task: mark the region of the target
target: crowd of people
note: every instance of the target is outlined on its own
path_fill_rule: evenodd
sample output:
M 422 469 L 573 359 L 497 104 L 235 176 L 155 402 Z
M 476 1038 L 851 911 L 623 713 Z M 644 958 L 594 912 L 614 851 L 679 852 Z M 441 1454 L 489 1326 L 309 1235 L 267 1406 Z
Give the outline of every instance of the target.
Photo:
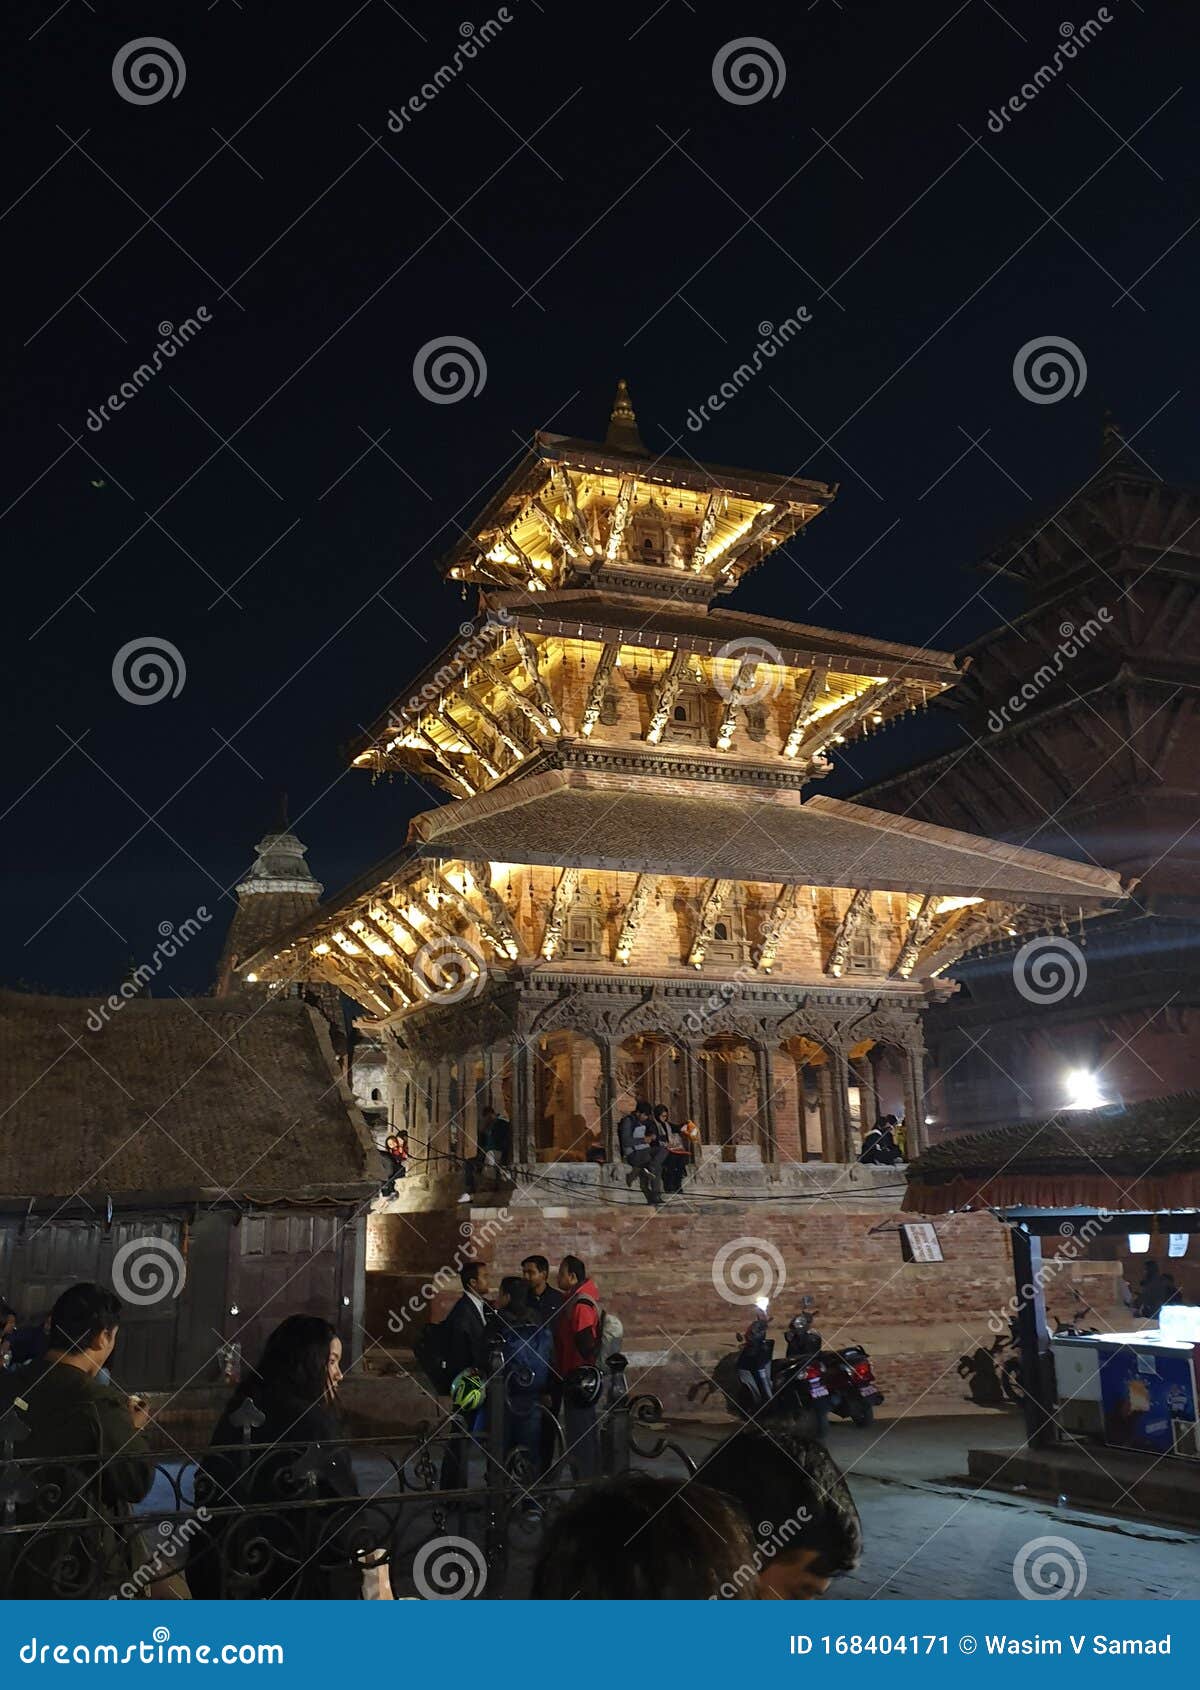
M 598 1417 L 605 1353 L 620 1336 L 620 1323 L 602 1308 L 596 1283 L 578 1256 L 564 1256 L 552 1285 L 548 1258 L 532 1254 L 492 1292 L 489 1265 L 477 1261 L 462 1270 L 462 1294 L 445 1319 L 425 1329 L 439 1334 L 424 1360 L 452 1404 L 452 1428 L 441 1479 L 444 1490 L 462 1490 L 492 1373 L 504 1368 L 505 1453 L 524 1449 L 527 1505 L 540 1514 L 532 1481 L 550 1476 L 540 1495 L 553 1495 L 569 1461 L 580 1490 L 547 1527 L 531 1594 L 543 1598 L 815 1597 L 858 1561 L 862 1535 L 847 1485 L 826 1451 L 774 1426 L 769 1437 L 745 1425 L 718 1446 L 689 1480 L 602 1474 Z M 20 1458 L 48 1464 L 73 1486 L 72 1506 L 60 1525 L 33 1499 L 35 1533 L 24 1535 L 3 1595 L 10 1598 L 136 1595 L 332 1599 L 362 1596 L 373 1498 L 361 1496 L 338 1406 L 343 1345 L 333 1325 L 317 1316 L 290 1315 L 272 1332 L 258 1361 L 235 1386 L 197 1470 L 185 1565 L 170 1591 L 139 1577 L 150 1550 L 133 1513 L 155 1484 L 157 1462 L 146 1434 L 152 1417 L 145 1398 L 123 1392 L 108 1375 L 124 1311 L 115 1293 L 85 1282 L 60 1295 L 44 1324 L 45 1350 L 0 1373 L 0 1418 L 14 1409 L 25 1423 Z M 298 1455 L 304 1451 L 303 1509 L 293 1509 Z M 306 1506 L 320 1500 L 334 1505 L 322 1518 Z

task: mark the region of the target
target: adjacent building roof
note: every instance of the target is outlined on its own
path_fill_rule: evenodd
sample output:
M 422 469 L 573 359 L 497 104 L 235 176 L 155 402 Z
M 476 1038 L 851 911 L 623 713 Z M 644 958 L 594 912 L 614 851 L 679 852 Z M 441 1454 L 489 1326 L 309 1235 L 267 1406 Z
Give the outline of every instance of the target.
M 525 778 L 414 818 L 410 838 L 418 855 L 444 860 L 470 860 L 628 871 L 905 892 L 929 890 L 943 895 L 1069 904 L 1094 910 L 1122 898 L 1120 877 L 1111 872 L 822 796 L 803 801 L 794 789 L 764 793 L 760 789 L 557 769 Z
M 375 1188 L 378 1158 L 367 1130 L 339 1074 L 323 1019 L 299 999 L 151 1000 L 95 1000 L 0 992 L 0 1202 L 27 1204 L 31 1198 L 97 1204 L 135 1198 L 286 1203 L 357 1200 Z
M 1147 1212 L 1200 1207 L 1200 1094 L 1189 1092 L 1129 1105 L 1125 1110 L 1070 1111 L 1038 1123 L 1023 1123 L 950 1139 L 921 1154 L 908 1168 L 904 1209 L 933 1215 L 968 1208 L 1102 1209 Z

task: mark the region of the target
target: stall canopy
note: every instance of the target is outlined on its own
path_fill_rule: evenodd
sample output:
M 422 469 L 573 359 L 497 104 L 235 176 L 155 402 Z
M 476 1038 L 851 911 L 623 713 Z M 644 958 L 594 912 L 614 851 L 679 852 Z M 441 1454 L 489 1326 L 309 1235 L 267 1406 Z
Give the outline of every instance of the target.
M 971 1208 L 1135 1211 L 1154 1212 L 1200 1209 L 1200 1093 L 1189 1092 L 1129 1105 L 1122 1110 L 1064 1111 L 1042 1122 L 1026 1122 L 949 1139 L 928 1149 L 909 1166 L 903 1208 L 930 1216 Z

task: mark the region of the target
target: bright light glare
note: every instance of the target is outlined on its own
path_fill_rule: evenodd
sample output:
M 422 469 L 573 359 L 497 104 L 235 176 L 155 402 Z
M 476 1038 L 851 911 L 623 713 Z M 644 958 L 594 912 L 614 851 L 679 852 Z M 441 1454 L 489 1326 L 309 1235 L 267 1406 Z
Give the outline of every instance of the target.
M 1065 1107 L 1072 1110 L 1090 1110 L 1102 1107 L 1107 1101 L 1095 1075 L 1085 1070 L 1080 1069 L 1070 1071 L 1066 1078 L 1067 1099 Z
M 760 1296 L 755 1299 L 755 1303 L 759 1310 L 765 1313 L 769 1306 L 769 1300 L 764 1296 Z
M 1139 1254 L 1148 1252 L 1150 1245 L 1150 1233 L 1129 1233 L 1128 1238 L 1128 1249 L 1130 1254 Z

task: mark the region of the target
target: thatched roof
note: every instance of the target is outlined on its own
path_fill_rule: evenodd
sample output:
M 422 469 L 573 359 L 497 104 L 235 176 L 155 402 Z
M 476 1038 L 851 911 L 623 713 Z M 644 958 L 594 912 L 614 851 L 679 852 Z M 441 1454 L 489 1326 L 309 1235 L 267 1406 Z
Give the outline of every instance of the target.
M 1129 1105 L 1122 1110 L 1067 1111 L 1039 1123 L 1024 1123 L 948 1139 L 924 1152 L 907 1169 L 906 1209 L 928 1214 L 984 1207 L 1091 1208 L 1145 1212 L 1200 1207 L 1200 1093 L 1188 1092 Z
M 251 997 L 122 1001 L 116 1010 L 96 1000 L 0 992 L 0 1202 L 26 1204 L 30 1198 L 89 1202 L 140 1198 L 243 1202 L 354 1201 L 376 1184 L 378 1158 L 367 1130 L 338 1072 L 324 1020 L 296 999 L 268 1001 Z

